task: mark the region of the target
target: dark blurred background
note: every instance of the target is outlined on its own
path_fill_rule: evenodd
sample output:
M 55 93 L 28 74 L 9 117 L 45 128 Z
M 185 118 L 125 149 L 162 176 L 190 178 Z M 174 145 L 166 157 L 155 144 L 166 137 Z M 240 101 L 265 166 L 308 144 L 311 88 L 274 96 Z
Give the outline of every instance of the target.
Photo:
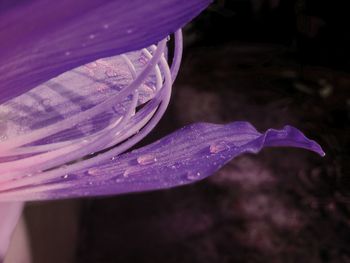
M 199 17 L 184 29 L 185 51 L 181 71 L 175 84 L 172 102 L 165 117 L 143 144 L 153 141 L 189 123 L 203 121 L 222 123 L 240 120 L 248 120 L 259 129 L 280 128 L 286 124 L 294 125 L 319 142 L 327 153 L 326 158 L 298 149 L 266 149 L 258 155 L 245 155 L 236 159 L 213 176 L 197 184 L 169 190 L 96 199 L 74 200 L 29 204 L 25 212 L 32 248 L 33 262 L 67 263 L 158 262 L 223 262 L 248 263 L 303 262 L 313 263 L 330 262 L 335 263 L 350 262 L 350 181 L 349 177 L 350 55 L 350 18 L 346 0 L 217 0 Z

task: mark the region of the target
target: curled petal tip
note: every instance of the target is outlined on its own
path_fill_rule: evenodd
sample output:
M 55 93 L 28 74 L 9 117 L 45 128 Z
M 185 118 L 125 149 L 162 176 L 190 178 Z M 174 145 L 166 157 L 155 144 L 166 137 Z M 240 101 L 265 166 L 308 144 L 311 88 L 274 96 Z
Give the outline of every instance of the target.
M 312 150 L 317 153 L 322 157 L 325 157 L 326 155 L 326 154 L 320 145 L 314 141 L 313 142 L 313 146 Z
M 285 129 L 293 130 L 293 132 L 299 135 L 302 140 L 304 140 L 310 144 L 306 147 L 304 147 L 304 148 L 314 152 L 318 154 L 322 157 L 324 157 L 326 154 L 322 148 L 316 141 L 312 140 L 307 137 L 301 132 L 295 128 L 287 125 L 286 127 L 285 125 Z
M 312 140 L 307 137 L 300 131 L 292 126 L 286 125 L 281 130 L 269 129 L 265 134 L 265 146 L 276 147 L 281 146 L 285 146 L 301 148 L 309 150 L 318 153 L 321 157 L 325 156 L 325 153 L 320 145 L 316 141 Z

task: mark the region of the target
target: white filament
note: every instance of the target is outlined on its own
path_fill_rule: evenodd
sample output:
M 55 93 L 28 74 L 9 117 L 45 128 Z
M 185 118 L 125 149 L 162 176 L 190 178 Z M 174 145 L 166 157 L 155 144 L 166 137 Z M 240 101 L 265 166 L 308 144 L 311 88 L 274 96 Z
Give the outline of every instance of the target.
M 175 33 L 176 47 L 171 71 L 164 56 L 166 40 L 161 41 L 156 49 L 155 45 L 151 47 L 153 55 L 146 49 L 141 50 L 149 61 L 141 73 L 137 75 L 134 65 L 126 54 L 122 56 L 133 78 L 132 83 L 117 94 L 92 108 L 55 124 L 9 140 L 1 143 L 0 156 L 15 156 L 19 154 L 37 154 L 14 161 L 0 163 L 0 191 L 8 191 L 0 193 L 1 200 L 14 198 L 18 194 L 19 199 L 27 194 L 52 189 L 58 189 L 64 186 L 60 183 L 54 185 L 33 187 L 29 189 L 15 190 L 14 188 L 37 184 L 39 182 L 52 180 L 66 174 L 81 170 L 120 154 L 134 145 L 146 136 L 158 122 L 164 113 L 170 100 L 171 86 L 178 71 L 182 53 L 181 31 Z M 124 98 L 132 94 L 132 101 L 123 116 L 102 130 L 82 138 L 67 141 L 36 146 L 22 146 L 39 140 L 72 127 L 78 119 L 80 122 L 104 111 L 108 108 L 120 103 Z M 156 96 L 135 113 L 138 95 L 137 90 L 152 72 L 156 75 Z M 116 145 L 117 146 L 92 158 L 79 159 L 93 152 L 99 151 Z

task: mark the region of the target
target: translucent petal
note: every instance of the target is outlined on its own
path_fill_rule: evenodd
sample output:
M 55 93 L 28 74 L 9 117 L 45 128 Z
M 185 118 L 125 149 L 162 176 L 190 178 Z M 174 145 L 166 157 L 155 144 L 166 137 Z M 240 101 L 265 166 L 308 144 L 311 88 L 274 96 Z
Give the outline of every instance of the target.
M 0 2 L 0 13 L 0 104 L 27 91 L 36 86 L 62 73 L 95 60 L 140 49 L 155 43 L 186 24 L 209 4 L 210 0 L 136 0 L 130 1 L 92 0 L 88 1 L 80 0 L 65 0 L 57 1 L 37 0 L 25 1 L 15 0 Z

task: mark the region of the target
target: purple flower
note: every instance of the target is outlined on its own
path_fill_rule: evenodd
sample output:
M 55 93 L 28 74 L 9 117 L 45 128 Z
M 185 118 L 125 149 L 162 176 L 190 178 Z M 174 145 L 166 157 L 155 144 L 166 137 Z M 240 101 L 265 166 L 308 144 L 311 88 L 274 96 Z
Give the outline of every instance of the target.
M 168 188 L 195 182 L 212 174 L 233 158 L 245 152 L 257 153 L 265 146 L 288 146 L 304 148 L 325 155 L 317 143 L 308 139 L 297 129 L 287 126 L 280 130 L 269 130 L 261 134 L 246 122 L 236 122 L 226 125 L 218 125 L 206 123 L 193 124 L 145 147 L 130 152 L 126 151 L 144 138 L 156 125 L 166 110 L 170 97 L 172 84 L 179 69 L 182 52 L 182 38 L 180 28 L 205 8 L 211 2 L 207 0 L 145 0 L 121 1 L 99 0 L 86 1 L 80 0 L 49 1 L 39 0 L 35 1 L 4 1 L 0 3 L 0 50 L 0 202 L 15 201 L 43 200 L 89 196 L 101 196 Z M 21 211 L 20 203 L 0 203 L 0 258 L 5 252 L 9 236 Z M 175 53 L 170 67 L 167 60 L 167 43 L 174 32 Z

